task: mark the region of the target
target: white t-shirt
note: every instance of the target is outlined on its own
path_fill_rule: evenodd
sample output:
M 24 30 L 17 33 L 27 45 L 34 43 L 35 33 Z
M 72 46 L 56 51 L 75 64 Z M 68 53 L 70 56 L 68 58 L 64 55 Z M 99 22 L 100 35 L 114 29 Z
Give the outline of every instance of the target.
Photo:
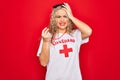
M 86 43 L 89 41 L 89 38 L 87 38 L 83 40 L 82 41 L 81 34 L 81 33 L 77 28 L 74 33 L 71 35 L 70 35 L 67 33 L 66 33 L 63 35 L 62 33 L 58 33 L 60 34 L 55 37 L 60 37 L 60 38 L 59 39 L 55 39 L 53 43 L 51 43 L 50 50 L 50 58 L 49 62 L 47 66 L 46 80 L 82 80 L 82 78 L 79 65 L 79 53 L 81 44 Z M 43 40 L 41 39 L 40 45 L 38 51 L 37 55 L 38 57 L 41 51 Z M 61 37 L 59 36 L 63 36 Z

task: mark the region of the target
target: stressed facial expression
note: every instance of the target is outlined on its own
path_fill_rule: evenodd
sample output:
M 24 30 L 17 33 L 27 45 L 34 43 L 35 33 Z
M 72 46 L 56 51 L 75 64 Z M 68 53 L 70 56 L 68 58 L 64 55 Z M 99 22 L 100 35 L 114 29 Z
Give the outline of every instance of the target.
M 56 18 L 55 18 L 58 29 L 64 30 L 63 29 L 65 30 L 67 28 L 68 22 L 69 19 L 65 10 L 63 9 L 61 9 L 57 11 L 56 12 L 55 16 L 56 14 Z

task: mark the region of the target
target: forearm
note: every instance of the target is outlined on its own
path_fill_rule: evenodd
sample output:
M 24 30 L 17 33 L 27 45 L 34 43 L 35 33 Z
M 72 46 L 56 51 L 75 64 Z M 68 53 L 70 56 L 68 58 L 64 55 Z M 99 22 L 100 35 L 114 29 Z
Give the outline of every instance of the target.
M 73 16 L 71 16 L 71 19 L 72 21 L 77 27 L 81 32 L 83 34 L 85 34 L 89 36 L 90 35 L 91 35 L 92 30 L 87 24 L 82 21 L 78 19 Z
M 39 57 L 40 62 L 42 66 L 46 66 L 47 65 L 49 61 L 50 51 L 50 42 L 43 41 L 42 50 Z

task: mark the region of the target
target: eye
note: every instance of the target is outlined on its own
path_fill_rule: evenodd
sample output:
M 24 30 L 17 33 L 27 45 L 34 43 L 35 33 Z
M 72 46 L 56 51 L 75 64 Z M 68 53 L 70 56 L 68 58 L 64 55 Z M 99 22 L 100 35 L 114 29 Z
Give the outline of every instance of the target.
M 65 15 L 62 17 L 67 18 L 69 17 Z
M 62 16 L 56 16 L 56 18 L 60 18 Z

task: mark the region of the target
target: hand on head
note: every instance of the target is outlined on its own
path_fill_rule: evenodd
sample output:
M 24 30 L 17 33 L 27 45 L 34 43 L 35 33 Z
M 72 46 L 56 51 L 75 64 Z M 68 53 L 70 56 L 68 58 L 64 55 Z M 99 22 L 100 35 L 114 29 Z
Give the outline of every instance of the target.
M 63 6 L 65 11 L 66 11 L 69 18 L 71 18 L 73 16 L 72 11 L 68 3 L 63 3 L 65 4 L 61 6 Z

